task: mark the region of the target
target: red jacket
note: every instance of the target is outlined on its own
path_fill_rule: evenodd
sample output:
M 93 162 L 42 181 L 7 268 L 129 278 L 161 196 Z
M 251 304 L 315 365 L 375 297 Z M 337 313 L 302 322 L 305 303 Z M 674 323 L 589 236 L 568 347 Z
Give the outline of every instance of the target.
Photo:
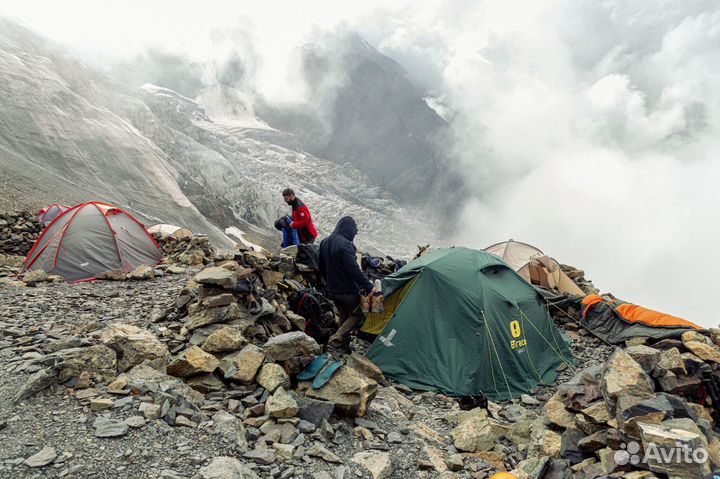
M 292 204 L 292 217 L 293 221 L 291 225 L 292 228 L 298 230 L 301 242 L 305 243 L 314 240 L 318 235 L 317 231 L 313 223 L 309 208 L 298 198 L 296 198 Z

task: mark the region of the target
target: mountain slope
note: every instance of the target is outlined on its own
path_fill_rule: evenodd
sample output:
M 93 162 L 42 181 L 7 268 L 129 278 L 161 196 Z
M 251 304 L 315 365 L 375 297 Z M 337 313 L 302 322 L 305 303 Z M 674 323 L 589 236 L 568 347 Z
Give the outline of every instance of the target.
M 11 180 L 3 186 L 3 196 L 25 207 L 38 207 L 57 201 L 71 203 L 98 198 L 125 207 L 148 223 L 170 222 L 189 226 L 196 231 L 208 233 L 226 245 L 230 243 L 220 230 L 233 225 L 249 233 L 252 241 L 274 246 L 278 236 L 270 226 L 279 215 L 288 212 L 278 193 L 286 186 L 293 186 L 312 209 L 321 233 L 329 233 L 339 217 L 351 213 L 361 226 L 360 245 L 394 254 L 406 253 L 417 237 L 426 236 L 419 225 L 381 189 L 354 167 L 321 159 L 298 149 L 296 136 L 273 129 L 256 116 L 247 94 L 219 84 L 199 91 L 197 101 L 165 88 L 149 85 L 136 89 L 121 86 L 103 74 L 77 60 L 64 49 L 7 20 L 0 20 L 0 106 L 4 113 L 0 119 L 0 167 Z

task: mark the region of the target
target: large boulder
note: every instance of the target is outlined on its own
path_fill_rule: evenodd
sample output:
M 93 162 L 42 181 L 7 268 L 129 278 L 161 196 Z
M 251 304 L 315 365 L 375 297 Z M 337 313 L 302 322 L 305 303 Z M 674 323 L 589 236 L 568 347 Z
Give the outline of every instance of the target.
M 326 385 L 317 389 L 312 389 L 307 381 L 301 386 L 307 389 L 306 396 L 312 398 L 331 402 L 335 404 L 335 412 L 352 417 L 364 416 L 370 403 L 378 391 L 378 384 L 373 380 L 363 375 L 351 367 L 343 366 L 337 371 Z
M 214 356 L 195 346 L 191 346 L 170 362 L 167 367 L 167 373 L 172 376 L 181 377 L 187 377 L 197 374 L 213 372 L 219 365 L 219 360 Z
M 138 365 L 147 360 L 152 361 L 156 360 L 160 363 L 166 362 L 169 356 L 167 346 L 159 341 L 152 333 L 148 331 L 129 324 L 111 324 L 100 332 L 99 338 L 102 343 L 116 351 L 118 359 L 118 371 L 124 372 Z
M 238 326 L 225 326 L 220 328 L 219 328 L 210 334 L 202 345 L 202 349 L 207 352 L 214 353 L 239 350 L 245 346 L 248 342 L 243 333 L 243 328 Z
M 706 336 L 695 331 L 688 331 L 682 334 L 682 340 L 685 347 L 694 354 L 703 360 L 718 363 L 720 363 L 720 349 Z
M 237 277 L 233 271 L 220 267 L 208 267 L 199 272 L 193 279 L 196 283 L 213 285 L 228 289 L 234 288 L 237 284 Z
M 242 349 L 239 353 L 232 355 L 229 364 L 224 373 L 225 378 L 239 381 L 248 384 L 254 381 L 265 359 L 265 354 L 260 348 L 250 343 Z
M 322 349 L 318 343 L 311 337 L 301 331 L 294 331 L 276 336 L 269 339 L 262 347 L 267 357 L 272 361 L 284 361 L 299 356 L 313 356 L 321 353 Z
M 601 386 L 603 395 L 611 410 L 614 411 L 618 398 L 623 395 L 629 395 L 641 398 L 650 398 L 654 397 L 654 386 L 653 382 L 640 365 L 628 354 L 621 350 L 617 350 L 608 360 L 605 365 L 601 382 Z

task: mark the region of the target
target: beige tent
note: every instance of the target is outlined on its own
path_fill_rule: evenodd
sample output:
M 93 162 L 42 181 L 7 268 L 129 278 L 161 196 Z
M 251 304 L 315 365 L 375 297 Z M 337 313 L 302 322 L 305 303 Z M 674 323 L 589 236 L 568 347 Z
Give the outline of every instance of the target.
M 151 234 L 159 234 L 161 238 L 172 237 L 178 239 L 193 236 L 192 232 L 187 228 L 177 226 L 168 224 L 156 224 L 146 229 Z
M 525 243 L 519 242 L 511 240 L 493 245 L 485 249 L 485 251 L 500 257 L 530 284 L 557 290 L 563 293 L 585 296 L 584 292 L 562 271 L 557 261 L 546 255 L 540 249 Z

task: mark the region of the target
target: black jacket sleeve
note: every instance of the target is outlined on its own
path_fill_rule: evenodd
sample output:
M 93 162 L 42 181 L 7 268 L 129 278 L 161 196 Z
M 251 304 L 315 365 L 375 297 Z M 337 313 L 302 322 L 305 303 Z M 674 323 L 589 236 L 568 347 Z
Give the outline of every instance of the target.
M 350 242 L 342 248 L 342 260 L 344 268 L 349 277 L 355 284 L 358 289 L 358 292 L 362 291 L 366 294 L 370 293 L 373 287 L 372 283 L 368 279 L 364 274 L 358 265 L 354 248 Z

